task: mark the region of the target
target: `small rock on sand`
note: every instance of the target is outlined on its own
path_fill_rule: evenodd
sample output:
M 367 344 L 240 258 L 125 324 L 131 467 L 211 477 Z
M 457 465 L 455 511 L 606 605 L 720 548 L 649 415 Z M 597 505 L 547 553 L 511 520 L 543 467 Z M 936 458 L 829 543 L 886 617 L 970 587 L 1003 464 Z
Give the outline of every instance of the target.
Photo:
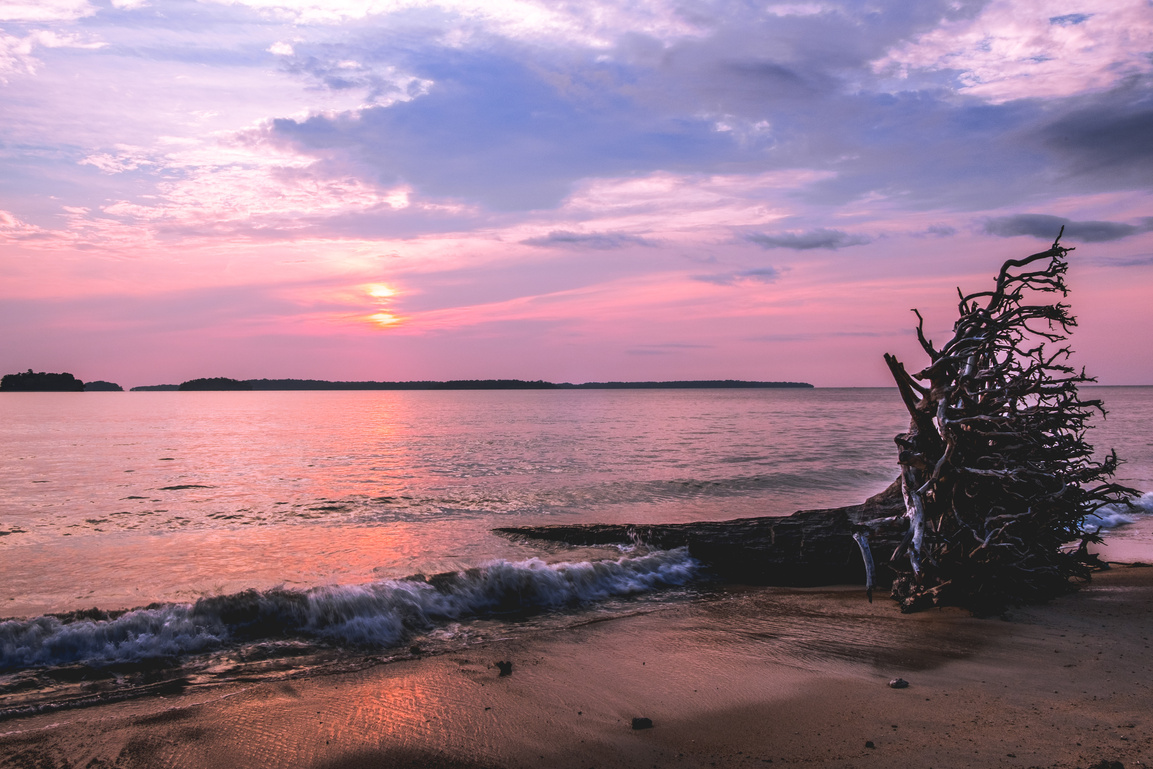
M 651 719 L 643 717 L 632 718 L 632 729 L 637 730 L 653 728 L 653 723 Z
M 901 678 L 896 678 L 889 681 L 888 686 L 894 689 L 901 689 L 909 687 L 909 682 Z
M 498 667 L 500 677 L 510 676 L 512 673 L 512 661 L 498 661 L 494 664 Z

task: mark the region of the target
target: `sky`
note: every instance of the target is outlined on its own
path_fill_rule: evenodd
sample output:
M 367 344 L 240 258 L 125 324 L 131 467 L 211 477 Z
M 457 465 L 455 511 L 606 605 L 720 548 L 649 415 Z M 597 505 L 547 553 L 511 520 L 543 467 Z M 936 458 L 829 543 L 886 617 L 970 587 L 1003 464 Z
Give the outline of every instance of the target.
M 211 376 L 385 381 L 514 378 L 563 382 L 696 379 L 789 380 L 828 386 L 890 385 L 882 354 L 893 352 L 913 370 L 925 364 L 912 332 L 918 307 L 932 339 L 945 340 L 956 317 L 957 292 L 988 289 L 1002 261 L 1047 249 L 1063 224 L 1069 254 L 1074 360 L 1103 384 L 1153 384 L 1153 3 L 1148 0 L 778 2 L 625 0 L 0 0 L 0 369 L 59 371 L 134 387 Z

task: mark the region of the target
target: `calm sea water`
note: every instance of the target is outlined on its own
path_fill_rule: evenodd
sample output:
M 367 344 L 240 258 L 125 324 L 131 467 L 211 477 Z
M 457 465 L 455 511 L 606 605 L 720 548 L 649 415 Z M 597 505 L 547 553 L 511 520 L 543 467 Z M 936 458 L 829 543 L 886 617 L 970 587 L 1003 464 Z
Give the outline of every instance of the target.
M 10 649 L 63 637 L 61 649 L 27 653 L 11 665 L 97 660 L 90 648 L 116 648 L 125 660 L 140 655 L 139 633 L 167 639 L 166 654 L 211 648 L 237 631 L 223 617 L 243 594 L 279 618 L 287 612 L 317 637 L 385 644 L 406 639 L 412 611 L 420 622 L 457 620 L 512 589 L 549 605 L 685 584 L 695 568 L 686 554 L 615 554 L 607 561 L 512 542 L 490 533 L 495 526 L 582 522 L 669 522 L 787 514 L 795 510 L 855 503 L 884 488 L 896 475 L 893 435 L 908 423 L 895 389 L 818 389 L 814 390 L 739 390 L 415 392 L 42 393 L 0 395 L 0 616 L 22 618 L 94 607 L 107 611 L 162 604 L 118 623 L 87 623 L 83 643 L 48 621 L 7 623 Z M 1119 479 L 1144 491 L 1153 490 L 1153 388 L 1091 388 L 1111 412 L 1091 436 L 1099 448 L 1115 447 L 1125 461 Z M 485 566 L 469 594 L 442 606 L 444 596 L 396 579 L 416 573 L 432 574 Z M 225 610 L 203 599 L 232 595 Z

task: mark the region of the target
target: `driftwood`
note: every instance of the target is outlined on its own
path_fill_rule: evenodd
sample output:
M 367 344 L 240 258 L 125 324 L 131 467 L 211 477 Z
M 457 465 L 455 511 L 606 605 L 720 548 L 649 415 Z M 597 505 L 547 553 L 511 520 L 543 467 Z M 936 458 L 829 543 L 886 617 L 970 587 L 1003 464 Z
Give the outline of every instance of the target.
M 1012 604 L 1045 600 L 1072 589 L 1088 577 L 1096 562 L 1085 546 L 1099 539 L 1096 531 L 1085 530 L 1085 518 L 1106 504 L 1123 503 L 1137 491 L 1108 481 L 1118 466 L 1113 451 L 1097 462 L 1086 439 L 1087 422 L 1094 412 L 1105 414 L 1100 400 L 1079 398 L 1078 385 L 1096 380 L 1069 365 L 1070 349 L 1062 344 L 1076 322 L 1065 303 L 1032 303 L 1044 293 L 1066 295 L 1067 248 L 1059 246 L 1060 233 L 1049 250 L 1003 263 L 992 290 L 961 294 L 952 337 L 938 349 L 924 334 L 920 312 L 916 334 L 930 364 L 913 375 L 892 355 L 884 356 L 911 418 L 909 431 L 897 436 L 906 536 L 888 563 L 898 576 L 892 590 L 905 611 L 945 603 L 992 613 Z M 874 523 L 889 526 L 893 521 L 882 519 Z
M 1077 322 L 1065 304 L 1028 303 L 1044 292 L 1066 295 L 1067 248 L 1059 246 L 1060 233 L 1049 250 L 1003 264 L 992 290 L 961 295 L 953 336 L 938 349 L 925 335 L 919 311 L 916 337 L 931 362 L 913 375 L 892 355 L 884 356 L 911 418 L 909 431 L 896 436 L 900 476 L 889 489 L 859 505 L 828 510 L 807 510 L 785 517 L 667 525 L 594 525 L 497 528 L 505 536 L 548 540 L 575 545 L 625 544 L 636 541 L 663 548 L 683 546 L 725 579 L 750 583 L 801 586 L 865 583 L 871 601 L 873 586 L 892 583 L 894 597 L 905 611 L 951 603 L 982 613 L 997 612 L 1010 605 L 1043 600 L 1076 588 L 1098 563 L 1086 546 L 1101 539 L 1085 527 L 1086 518 L 1106 504 L 1124 503 L 1138 492 L 1109 481 L 1119 461 L 1112 451 L 1098 462 L 1085 438 L 1090 415 L 1105 412 L 1099 400 L 1079 398 L 1077 385 L 1095 380 L 1069 365 L 1070 349 L 1060 345 Z
M 858 505 L 831 509 L 799 511 L 789 516 L 749 518 L 725 521 L 659 525 L 601 524 L 558 525 L 497 528 L 493 531 L 511 538 L 552 541 L 573 546 L 624 545 L 639 543 L 658 548 L 688 547 L 690 554 L 724 579 L 739 583 L 791 586 L 813 586 L 835 584 L 863 584 L 867 572 L 853 537 L 864 522 L 884 518 L 899 520 L 904 509 L 899 482 L 895 482 L 888 489 Z M 872 544 L 890 553 L 902 542 L 903 528 L 897 525 L 886 527 L 873 525 Z M 877 576 L 882 584 L 893 575 L 883 563 Z

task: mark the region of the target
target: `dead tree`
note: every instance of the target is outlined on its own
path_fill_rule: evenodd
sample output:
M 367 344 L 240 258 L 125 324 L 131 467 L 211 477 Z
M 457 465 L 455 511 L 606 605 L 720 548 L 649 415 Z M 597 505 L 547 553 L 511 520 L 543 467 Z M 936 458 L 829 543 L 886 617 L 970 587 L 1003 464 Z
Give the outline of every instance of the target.
M 896 519 L 908 528 L 887 565 L 894 572 L 893 595 L 906 612 L 933 605 L 957 605 L 988 614 L 1010 605 L 1043 600 L 1069 591 L 1088 578 L 1095 560 L 1085 546 L 1100 539 L 1086 527 L 1086 517 L 1104 505 L 1126 501 L 1135 491 L 1109 481 L 1118 463 L 1114 451 L 1098 461 L 1086 439 L 1087 421 L 1094 412 L 1104 413 L 1101 401 L 1079 397 L 1078 385 L 1096 380 L 1069 365 L 1070 349 L 1062 344 L 1076 322 L 1065 303 L 1032 303 L 1044 292 L 1067 296 L 1065 256 L 1073 249 L 1059 246 L 1060 233 L 1049 250 L 1003 264 L 993 289 L 961 296 L 952 338 L 938 348 L 924 335 L 924 320 L 917 310 L 917 336 L 930 364 L 911 376 L 893 355 L 884 356 L 912 420 L 908 431 L 897 436 L 905 512 Z M 868 534 L 895 521 L 884 517 L 857 527 L 856 537 L 871 573 Z

